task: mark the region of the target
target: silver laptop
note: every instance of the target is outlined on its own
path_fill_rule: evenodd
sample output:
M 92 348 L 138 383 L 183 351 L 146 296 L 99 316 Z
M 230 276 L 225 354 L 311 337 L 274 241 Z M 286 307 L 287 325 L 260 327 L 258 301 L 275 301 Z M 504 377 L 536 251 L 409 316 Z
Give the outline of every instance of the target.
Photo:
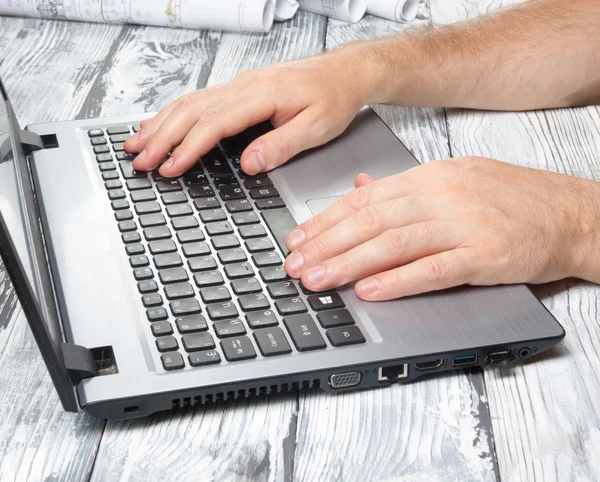
M 0 115 L 0 252 L 65 410 L 83 410 L 102 418 L 130 418 L 194 404 L 314 387 L 333 393 L 413 381 L 425 375 L 478 366 L 513 364 L 532 357 L 563 339 L 563 328 L 524 285 L 478 288 L 466 287 L 382 303 L 368 303 L 357 299 L 351 287 L 313 294 L 286 276 L 282 263 L 287 253 L 284 240 L 293 227 L 327 207 L 352 189 L 356 173 L 367 172 L 380 179 L 418 165 L 414 158 L 370 108 L 363 109 L 341 137 L 322 148 L 312 150 L 267 175 L 248 177 L 240 169 L 240 155 L 245 146 L 271 125 L 260 125 L 220 142 L 180 179 L 163 179 L 156 173 L 135 172 L 122 144 L 149 114 L 33 125 L 20 129 L 3 86 Z

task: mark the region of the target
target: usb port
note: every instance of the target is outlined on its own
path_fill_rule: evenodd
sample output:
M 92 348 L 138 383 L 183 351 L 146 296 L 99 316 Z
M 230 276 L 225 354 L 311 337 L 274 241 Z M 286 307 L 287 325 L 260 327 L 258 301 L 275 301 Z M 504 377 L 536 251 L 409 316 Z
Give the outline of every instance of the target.
M 477 363 L 478 358 L 476 354 L 471 354 L 469 355 L 463 355 L 454 357 L 453 362 L 453 366 L 461 366 L 470 365 L 476 363 Z
M 487 359 L 488 363 L 494 364 L 513 361 L 515 357 L 508 349 L 503 351 L 493 352 L 487 354 Z

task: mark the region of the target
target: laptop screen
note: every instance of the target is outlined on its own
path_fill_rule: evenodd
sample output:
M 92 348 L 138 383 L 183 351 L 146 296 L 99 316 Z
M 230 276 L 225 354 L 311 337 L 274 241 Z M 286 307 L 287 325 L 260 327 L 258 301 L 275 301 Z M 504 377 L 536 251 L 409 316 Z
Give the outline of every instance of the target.
M 0 81 L 0 252 L 18 297 L 64 406 L 73 409 L 74 395 L 65 367 L 62 351 L 62 336 L 40 224 L 37 207 L 34 196 L 29 167 L 20 140 L 20 130 L 1 79 Z

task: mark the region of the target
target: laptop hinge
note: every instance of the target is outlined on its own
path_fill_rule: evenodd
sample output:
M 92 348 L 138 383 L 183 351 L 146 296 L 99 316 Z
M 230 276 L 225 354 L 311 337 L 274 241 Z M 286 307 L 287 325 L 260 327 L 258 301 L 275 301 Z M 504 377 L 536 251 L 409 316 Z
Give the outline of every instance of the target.
M 37 134 L 26 130 L 20 129 L 19 132 L 19 136 L 25 155 L 29 155 L 32 151 L 43 149 L 44 145 L 43 139 Z
M 63 343 L 62 348 L 64 363 L 71 380 L 74 385 L 77 385 L 82 379 L 94 377 L 94 376 L 98 375 L 98 369 L 96 361 L 92 351 L 82 346 L 69 343 Z

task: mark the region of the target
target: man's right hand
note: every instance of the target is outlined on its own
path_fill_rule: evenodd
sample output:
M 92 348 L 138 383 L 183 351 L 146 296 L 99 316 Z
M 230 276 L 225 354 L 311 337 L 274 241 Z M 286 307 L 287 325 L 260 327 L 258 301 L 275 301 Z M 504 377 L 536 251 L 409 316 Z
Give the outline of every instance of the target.
M 241 155 L 242 170 L 251 175 L 270 170 L 284 163 L 299 152 L 325 143 L 342 133 L 367 100 L 366 94 L 354 67 L 337 52 L 284 64 L 245 72 L 227 84 L 199 90 L 183 96 L 163 109 L 153 118 L 142 122 L 140 130 L 124 144 L 128 152 L 140 153 L 133 162 L 135 170 L 152 170 L 158 167 L 173 148 L 171 156 L 160 168 L 161 175 L 173 178 L 182 174 L 223 138 L 234 135 L 255 124 L 270 119 L 275 129 L 253 141 Z

